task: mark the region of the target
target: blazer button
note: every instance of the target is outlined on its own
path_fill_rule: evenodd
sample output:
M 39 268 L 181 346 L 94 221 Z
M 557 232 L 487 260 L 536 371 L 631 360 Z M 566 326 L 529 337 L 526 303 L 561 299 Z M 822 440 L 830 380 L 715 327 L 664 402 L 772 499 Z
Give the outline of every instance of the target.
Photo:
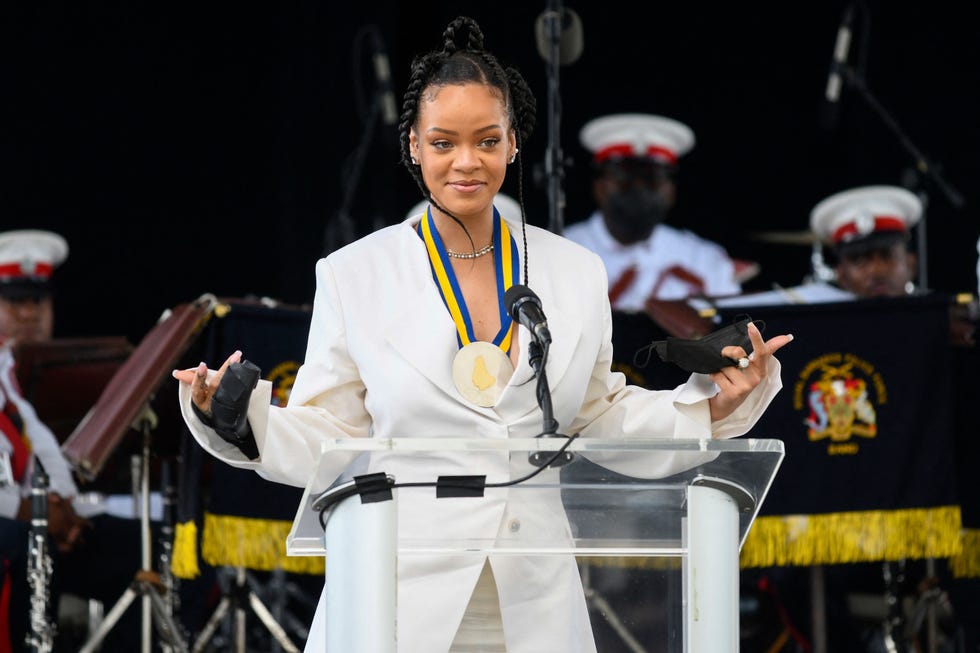
M 519 532 L 521 525 L 519 520 L 515 518 L 509 522 L 509 530 L 514 533 Z

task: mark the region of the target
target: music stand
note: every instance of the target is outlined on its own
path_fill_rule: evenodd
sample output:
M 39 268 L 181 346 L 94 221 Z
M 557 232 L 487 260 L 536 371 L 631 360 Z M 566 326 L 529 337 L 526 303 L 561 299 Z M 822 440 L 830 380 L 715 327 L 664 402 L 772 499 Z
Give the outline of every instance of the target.
M 155 624 L 167 650 L 187 651 L 187 647 L 161 594 L 168 590 L 170 584 L 152 569 L 150 543 L 149 510 L 149 467 L 151 432 L 158 426 L 158 418 L 150 406 L 158 388 L 170 375 L 203 327 L 218 301 L 213 295 L 203 295 L 194 302 L 180 305 L 166 312 L 112 377 L 95 404 L 62 447 L 62 452 L 80 475 L 90 481 L 96 477 L 111 454 L 130 430 L 134 429 L 142 433 L 141 523 L 142 569 L 138 570 L 131 585 L 122 595 L 80 651 L 84 653 L 94 652 L 137 595 L 142 596 L 142 652 L 151 652 L 151 622 Z M 168 569 L 163 571 L 169 580 Z
M 13 350 L 16 363 L 15 372 L 23 396 L 29 401 L 44 423 L 55 435 L 59 443 L 63 443 L 94 404 L 110 379 L 131 354 L 133 347 L 124 337 L 54 339 L 36 343 L 16 343 Z

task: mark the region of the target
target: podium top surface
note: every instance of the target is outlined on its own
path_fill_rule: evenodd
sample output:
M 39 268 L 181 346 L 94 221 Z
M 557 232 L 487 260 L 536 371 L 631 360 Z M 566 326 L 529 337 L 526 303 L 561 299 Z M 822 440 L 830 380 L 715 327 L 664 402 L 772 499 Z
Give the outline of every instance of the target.
M 528 438 L 442 437 L 429 438 L 412 436 L 387 439 L 375 438 L 347 438 L 325 439 L 321 446 L 321 453 L 326 454 L 332 451 L 396 451 L 413 452 L 459 450 L 482 451 L 558 451 L 567 441 L 566 437 Z M 568 451 L 620 451 L 629 450 L 641 452 L 677 451 L 784 453 L 785 449 L 782 440 L 770 439 L 740 438 L 727 440 L 656 438 L 577 437 L 569 444 Z
M 683 556 L 683 524 L 688 515 L 688 495 L 692 487 L 705 486 L 723 492 L 733 500 L 739 515 L 739 543 L 744 540 L 785 454 L 782 441 L 771 439 L 704 440 L 623 438 L 533 438 L 433 438 L 409 437 L 388 439 L 340 439 L 323 441 L 320 463 L 306 489 L 286 545 L 289 555 L 324 555 L 321 513 L 312 507 L 317 498 L 367 474 L 383 473 L 393 478 L 397 506 L 399 554 L 489 554 L 550 555 L 559 553 L 592 556 Z M 548 458 L 565 444 L 573 459 L 560 467 L 539 468 L 528 461 L 533 454 Z M 457 486 L 475 482 L 479 488 L 459 495 Z M 356 492 L 344 502 L 360 502 Z

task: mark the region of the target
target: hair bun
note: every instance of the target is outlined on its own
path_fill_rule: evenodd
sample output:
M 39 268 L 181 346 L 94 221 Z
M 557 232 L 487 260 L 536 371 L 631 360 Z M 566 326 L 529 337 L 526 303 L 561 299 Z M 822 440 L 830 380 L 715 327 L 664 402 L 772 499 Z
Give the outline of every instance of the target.
M 482 51 L 484 48 L 484 36 L 479 26 L 475 20 L 466 16 L 459 16 L 448 25 L 443 34 L 443 51 L 447 54 L 452 54 L 462 49 L 477 51 Z M 457 42 L 457 33 L 465 26 L 468 36 L 465 48 L 460 48 Z

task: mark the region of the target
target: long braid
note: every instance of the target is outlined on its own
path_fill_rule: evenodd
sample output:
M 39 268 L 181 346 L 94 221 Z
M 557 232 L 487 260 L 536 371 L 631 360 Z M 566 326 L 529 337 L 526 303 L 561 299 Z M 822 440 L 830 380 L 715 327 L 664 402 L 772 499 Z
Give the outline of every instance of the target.
M 523 159 L 521 153 L 523 145 L 532 133 L 536 123 L 536 100 L 522 75 L 514 68 L 508 68 L 504 71 L 507 76 L 511 93 L 512 120 L 518 135 L 517 142 L 518 150 L 517 154 L 518 176 L 518 200 L 521 210 L 523 249 L 523 283 L 529 286 L 528 256 L 526 230 L 526 212 L 524 200 L 524 186 Z

